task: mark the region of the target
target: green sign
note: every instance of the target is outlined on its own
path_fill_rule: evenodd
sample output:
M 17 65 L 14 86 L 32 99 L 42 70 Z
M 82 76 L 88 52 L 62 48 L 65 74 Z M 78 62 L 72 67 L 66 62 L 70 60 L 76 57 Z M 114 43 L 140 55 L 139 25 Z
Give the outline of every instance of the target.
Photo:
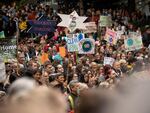
M 2 58 L 4 62 L 8 62 L 9 60 L 16 59 L 16 50 L 17 46 L 16 45 L 16 39 L 12 39 L 6 38 L 4 39 L 0 39 L 0 58 Z
M 102 27 L 107 27 L 112 26 L 112 21 L 111 16 L 100 16 L 99 26 Z

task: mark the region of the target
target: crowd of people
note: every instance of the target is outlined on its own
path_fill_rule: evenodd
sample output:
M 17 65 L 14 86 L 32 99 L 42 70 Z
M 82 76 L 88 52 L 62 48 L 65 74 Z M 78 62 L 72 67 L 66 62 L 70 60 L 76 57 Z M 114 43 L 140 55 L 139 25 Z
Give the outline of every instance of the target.
M 41 3 L 33 4 L 28 4 L 24 6 L 17 10 L 15 3 L 12 5 L 4 5 L 1 7 L 0 14 L 1 18 L 0 23 L 0 31 L 4 31 L 6 37 L 9 37 L 17 35 L 19 27 L 19 34 L 17 54 L 17 60 L 13 59 L 6 63 L 6 80 L 0 83 L 0 94 L 1 98 L 7 97 L 8 94 L 8 100 L 4 98 L 4 100 L 19 101 L 23 101 L 25 105 L 27 105 L 27 101 L 32 101 L 33 107 L 43 107 L 48 109 L 45 109 L 45 113 L 49 113 L 48 110 L 53 110 L 50 113 L 58 113 L 57 108 L 54 104 L 61 106 L 59 113 L 66 113 L 61 108 L 65 110 L 63 104 L 67 104 L 66 111 L 71 113 L 75 112 L 84 113 L 96 113 L 92 111 L 85 111 L 80 108 L 80 97 L 84 96 L 84 101 L 88 103 L 87 98 L 92 97 L 89 101 L 99 98 L 94 98 L 95 93 L 93 96 L 90 92 L 94 92 L 94 89 L 98 89 L 105 90 L 103 89 L 111 90 L 115 89 L 121 81 L 130 76 L 135 72 L 139 72 L 149 70 L 150 54 L 149 46 L 150 42 L 150 26 L 146 26 L 149 21 L 140 11 L 134 11 L 129 13 L 127 9 L 114 9 L 116 10 L 109 9 L 97 10 L 93 8 L 90 8 L 86 11 L 84 11 L 83 15 L 88 17 L 87 22 L 94 21 L 98 27 L 100 15 L 111 15 L 113 22 L 111 29 L 124 31 L 115 45 L 109 44 L 105 39 L 106 28 L 102 27 L 99 32 L 85 34 L 86 38 L 93 38 L 97 43 L 95 49 L 95 54 L 91 54 L 81 55 L 74 53 L 68 52 L 65 57 L 61 57 L 59 53 L 59 47 L 65 47 L 67 51 L 67 46 L 66 41 L 64 38 L 70 31 L 66 28 L 56 27 L 56 32 L 50 32 L 46 35 L 42 36 L 42 35 L 32 33 L 28 33 L 28 29 L 31 27 L 28 22 L 28 20 L 35 20 L 44 15 L 50 20 L 54 20 L 58 23 L 61 22 L 61 18 L 57 14 L 50 6 Z M 124 37 L 131 31 L 141 33 L 143 42 L 143 48 L 138 50 L 126 52 L 124 44 Z M 111 57 L 115 59 L 113 65 L 103 65 L 104 57 Z M 31 93 L 33 97 L 31 98 L 28 94 L 27 98 L 22 98 L 28 100 L 20 100 L 21 98 L 19 96 L 26 97 L 22 92 L 26 92 L 32 89 L 33 90 Z M 68 12 L 60 9 L 59 8 L 58 13 L 65 13 L 70 14 L 74 10 L 73 6 Z M 59 90 L 62 93 L 58 96 L 51 88 Z M 63 93 L 68 103 L 64 100 L 60 98 L 57 99 L 56 96 L 61 97 Z M 31 80 L 26 79 L 21 81 L 22 77 L 26 77 L 31 79 L 32 83 L 28 82 Z M 50 104 L 54 109 L 48 108 L 46 104 Z M 18 95 L 17 100 L 14 100 L 13 95 Z M 41 57 L 44 53 L 46 56 L 43 61 Z M 49 91 L 45 87 L 43 88 L 40 87 L 46 86 L 52 90 Z M 76 30 L 75 33 L 80 33 L 82 30 Z M 30 113 L 32 112 L 26 111 L 25 108 L 23 113 Z M 15 105 L 9 109 L 18 108 Z M 45 98 L 48 98 L 52 101 L 55 103 L 50 102 Z M 17 81 L 20 80 L 21 83 L 15 84 Z M 45 95 L 40 93 L 45 91 Z M 35 112 L 41 112 L 35 110 L 31 113 Z M 23 109 L 22 105 L 19 110 Z M 40 89 L 36 89 L 37 85 Z M 8 103 L 4 102 L 2 98 L 2 103 Z M 33 95 L 40 94 L 34 97 Z M 34 106 L 35 102 L 38 105 Z M 95 109 L 99 108 L 96 105 Z M 44 105 L 41 104 L 46 101 Z M 100 106 L 103 104 L 99 102 Z M 105 109 L 101 107 L 99 109 Z M 37 109 L 42 111 L 43 109 Z M 92 89 L 92 91 L 87 92 Z M 76 107 L 78 109 L 76 112 Z M 84 105 L 81 107 L 84 108 Z M 46 96 L 50 95 L 50 97 Z M 30 107 L 30 105 L 26 106 Z

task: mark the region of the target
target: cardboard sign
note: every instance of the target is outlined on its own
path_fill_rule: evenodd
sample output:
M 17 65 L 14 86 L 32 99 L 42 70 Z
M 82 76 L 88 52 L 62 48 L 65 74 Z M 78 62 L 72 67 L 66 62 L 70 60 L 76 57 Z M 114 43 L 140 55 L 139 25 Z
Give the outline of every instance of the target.
M 16 50 L 17 48 L 16 43 L 16 39 L 15 38 L 13 39 L 6 38 L 4 39 L 0 39 L 0 56 L 3 60 L 3 62 L 8 62 L 9 60 L 16 59 Z
M 106 31 L 105 40 L 111 44 L 116 44 L 117 40 L 117 33 L 114 31 L 110 29 L 107 29 Z
M 79 49 L 78 45 L 79 41 L 78 37 L 73 37 L 75 38 L 68 38 L 67 41 L 67 46 L 68 52 L 75 52 L 79 50 Z
M 135 32 L 130 32 L 126 39 L 124 40 L 126 51 L 131 51 L 138 50 L 142 48 L 143 48 L 142 36 L 139 34 Z
M 99 26 L 102 27 L 107 27 L 112 26 L 112 21 L 111 16 L 100 16 Z
M 79 43 L 79 54 L 94 54 L 95 52 L 95 40 L 90 38 L 84 38 L 86 39 L 82 39 Z
M 113 58 L 109 57 L 104 57 L 104 66 L 107 65 L 108 65 L 112 66 L 115 60 Z
M 33 20 L 29 21 L 29 22 L 32 27 L 27 31 L 30 33 L 36 33 L 44 35 L 48 34 L 50 32 L 54 32 L 55 30 L 56 25 L 56 21 L 50 20 L 52 21 L 47 20 L 44 16 L 42 17 L 38 20 Z
M 93 33 L 97 32 L 97 26 L 95 22 L 87 22 L 86 24 L 85 22 L 86 30 L 83 30 L 84 33 Z

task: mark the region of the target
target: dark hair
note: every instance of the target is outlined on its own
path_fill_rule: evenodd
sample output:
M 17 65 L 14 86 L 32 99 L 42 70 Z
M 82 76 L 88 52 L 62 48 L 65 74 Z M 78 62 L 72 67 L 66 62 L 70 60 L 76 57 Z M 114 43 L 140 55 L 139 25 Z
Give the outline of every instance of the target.
M 102 91 L 98 91 L 91 89 L 92 90 L 88 90 L 85 94 L 81 95 L 80 100 L 80 106 L 78 106 L 76 110 L 77 112 L 78 113 L 105 113 L 105 110 L 107 110 L 107 106 L 108 108 L 111 103 L 111 98 L 110 100 L 105 91 L 104 92 Z
M 23 77 L 26 77 L 33 78 L 34 70 L 33 69 L 25 68 L 25 70 L 23 70 Z
M 16 73 L 12 73 L 9 78 L 9 83 L 11 84 L 16 80 L 17 80 L 18 77 Z
M 38 73 L 42 74 L 42 70 L 40 69 L 35 70 L 33 71 L 33 75 L 37 73 Z
M 49 61 L 48 61 L 44 63 L 44 67 L 45 69 L 48 65 L 52 65 L 53 64 Z

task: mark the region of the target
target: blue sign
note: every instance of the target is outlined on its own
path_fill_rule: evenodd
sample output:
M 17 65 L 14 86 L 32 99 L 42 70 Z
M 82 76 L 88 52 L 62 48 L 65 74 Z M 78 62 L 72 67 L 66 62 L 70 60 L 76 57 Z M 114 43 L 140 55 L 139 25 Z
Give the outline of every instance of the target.
M 55 32 L 56 22 L 57 21 L 49 20 L 45 17 L 43 16 L 38 20 L 33 20 L 29 21 L 29 23 L 31 26 L 31 28 L 27 31 L 30 33 L 36 33 L 44 35 L 48 34 L 50 32 Z

